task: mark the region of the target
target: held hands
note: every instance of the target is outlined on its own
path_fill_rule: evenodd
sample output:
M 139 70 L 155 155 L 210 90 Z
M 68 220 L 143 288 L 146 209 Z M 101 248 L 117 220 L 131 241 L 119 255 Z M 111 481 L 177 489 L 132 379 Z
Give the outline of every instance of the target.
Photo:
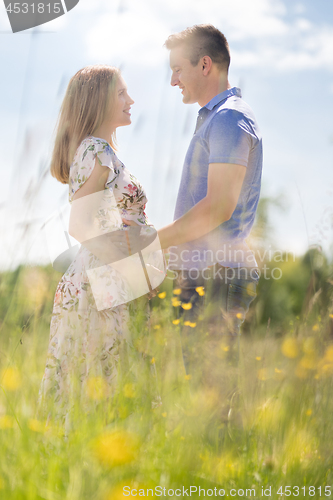
M 135 221 L 124 219 L 122 219 L 123 224 L 126 226 L 138 226 L 140 225 L 135 222 Z
M 82 242 L 83 245 L 101 261 L 105 264 L 112 264 L 112 263 L 126 258 L 137 253 L 141 255 L 141 251 L 151 244 L 157 238 L 157 232 L 152 226 L 141 226 L 132 221 L 123 220 L 124 224 L 122 228 L 115 231 L 108 232 Z
M 82 242 L 82 246 L 86 247 L 89 251 L 97 257 L 97 262 L 91 261 L 92 267 L 99 267 L 104 264 L 105 265 L 114 263 L 121 266 L 125 266 L 124 269 L 128 269 L 135 265 L 140 267 L 144 272 L 150 292 L 147 294 L 149 300 L 157 295 L 158 290 L 152 288 L 146 267 L 144 257 L 141 252 L 152 243 L 156 241 L 158 247 L 157 231 L 152 227 L 139 225 L 132 221 L 124 220 L 122 228 L 98 236 Z M 132 260 L 126 261 L 126 258 L 136 255 L 135 264 Z
M 147 294 L 148 301 L 149 300 L 150 300 L 155 297 L 156 297 L 159 292 L 159 288 L 156 288 Z M 123 224 L 127 226 L 139 226 L 137 223 L 131 220 L 122 219 Z

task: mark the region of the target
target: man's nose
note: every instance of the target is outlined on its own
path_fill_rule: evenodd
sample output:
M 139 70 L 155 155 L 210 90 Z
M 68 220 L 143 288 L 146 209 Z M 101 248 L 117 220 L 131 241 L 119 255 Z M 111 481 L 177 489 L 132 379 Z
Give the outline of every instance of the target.
M 178 85 L 179 81 L 178 75 L 176 73 L 172 73 L 171 80 L 170 82 L 171 86 L 175 86 Z

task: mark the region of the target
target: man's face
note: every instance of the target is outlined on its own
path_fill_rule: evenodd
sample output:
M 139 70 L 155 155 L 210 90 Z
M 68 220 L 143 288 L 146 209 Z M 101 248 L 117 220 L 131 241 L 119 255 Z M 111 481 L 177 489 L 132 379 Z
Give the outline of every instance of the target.
M 178 47 L 170 50 L 170 66 L 172 71 L 171 82 L 170 82 L 172 86 L 178 86 L 181 90 L 183 97 L 183 102 L 187 104 L 195 103 L 199 101 L 201 96 L 204 83 L 204 80 L 202 72 L 202 67 L 200 63 L 200 60 L 196 67 L 191 64 L 190 60 L 185 57 L 184 47 Z

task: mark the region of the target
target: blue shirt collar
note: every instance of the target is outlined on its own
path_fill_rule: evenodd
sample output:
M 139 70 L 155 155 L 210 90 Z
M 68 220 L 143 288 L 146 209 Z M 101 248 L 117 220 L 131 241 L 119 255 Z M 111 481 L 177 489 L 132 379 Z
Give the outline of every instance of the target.
M 202 109 L 207 108 L 205 109 L 211 110 L 218 104 L 221 102 L 234 95 L 238 97 L 242 97 L 240 88 L 236 87 L 233 87 L 233 88 L 225 90 L 225 91 L 213 97 Z

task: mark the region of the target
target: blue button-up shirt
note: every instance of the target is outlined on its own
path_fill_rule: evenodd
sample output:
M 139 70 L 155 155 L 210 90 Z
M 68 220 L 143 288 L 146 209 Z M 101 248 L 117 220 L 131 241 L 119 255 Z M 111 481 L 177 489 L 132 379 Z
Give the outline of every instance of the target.
M 239 88 L 235 87 L 216 95 L 206 106 L 200 108 L 195 132 L 189 146 L 185 159 L 176 206 L 174 219 L 178 219 L 207 195 L 208 168 L 210 163 L 229 163 L 243 165 L 247 169 L 237 205 L 230 219 L 200 239 L 170 249 L 169 269 L 179 269 L 204 268 L 218 262 L 222 265 L 232 267 L 253 267 L 257 265 L 253 254 L 249 249 L 245 241 L 250 232 L 254 220 L 260 192 L 262 165 L 262 141 L 260 132 L 251 108 L 241 99 L 241 92 Z

